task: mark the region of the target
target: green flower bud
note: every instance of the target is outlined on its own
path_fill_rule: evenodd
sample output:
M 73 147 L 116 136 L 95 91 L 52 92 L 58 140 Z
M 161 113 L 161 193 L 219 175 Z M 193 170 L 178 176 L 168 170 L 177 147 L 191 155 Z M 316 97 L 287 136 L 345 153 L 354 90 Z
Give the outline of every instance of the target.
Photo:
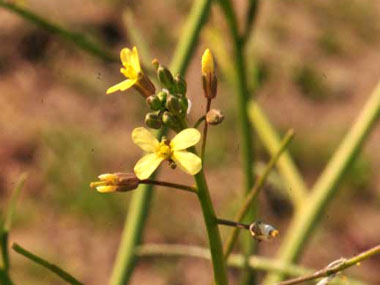
M 162 91 L 158 93 L 157 96 L 163 106 L 164 105 L 166 104 L 166 101 L 168 94 L 166 91 Z
M 156 111 L 161 109 L 162 105 L 160 99 L 155 95 L 150 95 L 146 100 L 146 102 L 148 106 L 151 110 Z
M 169 95 L 167 98 L 166 102 L 166 106 L 169 111 L 170 112 L 175 115 L 180 115 L 182 110 L 181 111 L 181 107 L 178 98 L 172 95 Z
M 184 95 L 183 97 L 179 99 L 179 103 L 181 107 L 182 111 L 182 114 L 186 114 L 187 112 L 189 103 L 187 98 Z
M 160 115 L 155 112 L 151 112 L 153 113 L 148 113 L 145 117 L 145 124 L 149 127 L 153 129 L 160 129 L 162 125 Z
M 157 70 L 157 73 L 158 79 L 162 85 L 168 89 L 169 91 L 173 90 L 174 84 L 174 80 L 172 75 L 170 71 L 165 67 L 161 65 L 160 65 Z
M 174 115 L 167 111 L 165 111 L 162 116 L 162 122 L 167 126 L 177 132 L 181 131 L 180 130 L 179 126 L 179 122 L 177 118 Z
M 216 125 L 220 124 L 224 120 L 224 116 L 220 110 L 215 109 L 211 109 L 206 115 L 206 122 L 211 125 Z
M 174 79 L 175 86 L 176 92 L 182 95 L 185 95 L 187 90 L 187 85 L 185 79 L 179 74 L 178 73 Z

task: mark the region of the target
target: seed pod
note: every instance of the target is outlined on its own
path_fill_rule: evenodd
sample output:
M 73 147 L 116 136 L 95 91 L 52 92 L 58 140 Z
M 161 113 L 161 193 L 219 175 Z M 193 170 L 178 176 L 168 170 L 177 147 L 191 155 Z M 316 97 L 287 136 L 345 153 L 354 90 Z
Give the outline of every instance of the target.
M 278 229 L 277 231 L 272 225 L 266 224 L 260 221 L 256 221 L 250 225 L 249 230 L 252 236 L 253 237 L 259 241 L 270 240 L 276 237 L 279 233 Z
M 211 125 L 216 125 L 220 124 L 224 120 L 224 116 L 220 110 L 216 109 L 211 109 L 206 115 L 206 122 Z
M 173 90 L 174 84 L 174 80 L 172 75 L 170 71 L 164 66 L 160 65 L 157 70 L 157 77 L 161 84 L 169 90 Z
M 162 105 L 160 99 L 155 95 L 150 95 L 146 100 L 146 102 L 148 106 L 151 110 L 156 111 L 161 109 Z
M 181 111 L 181 107 L 178 98 L 172 95 L 169 95 L 167 98 L 166 102 L 166 106 L 169 111 L 170 112 L 174 115 L 180 115 Z
M 145 124 L 149 127 L 153 129 L 160 129 L 162 125 L 160 116 L 157 113 L 153 112 L 152 113 L 148 113 L 145 118 Z
M 182 95 L 185 95 L 187 90 L 187 85 L 185 80 L 182 75 L 179 74 L 178 73 L 174 79 L 175 86 L 176 92 Z

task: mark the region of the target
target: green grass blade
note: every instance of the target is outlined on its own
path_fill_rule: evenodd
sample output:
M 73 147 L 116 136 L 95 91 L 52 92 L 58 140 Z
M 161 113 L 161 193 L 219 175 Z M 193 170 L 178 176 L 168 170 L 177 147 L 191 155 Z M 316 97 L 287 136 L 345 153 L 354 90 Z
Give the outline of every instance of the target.
M 37 256 L 23 248 L 19 245 L 15 243 L 12 245 L 12 249 L 30 260 L 44 267 L 57 275 L 67 282 L 73 285 L 82 285 L 85 284 L 79 281 L 71 275 L 56 265 L 49 262 Z
M 3 269 L 6 274 L 9 270 L 10 262 L 8 248 L 8 239 L 10 228 L 11 228 L 12 220 L 20 193 L 24 185 L 27 176 L 26 172 L 20 175 L 15 187 L 12 192 L 10 200 L 5 215 L 4 222 L 1 229 L 0 236 L 0 241 L 2 257 Z
M 24 8 L 17 5 L 0 0 L 0 6 L 18 15 L 24 19 L 53 34 L 55 34 L 71 42 L 83 50 L 93 55 L 106 61 L 114 62 L 118 61 L 118 57 L 103 49 L 93 42 L 88 39 L 85 35 L 78 33 L 69 31 L 66 29 L 58 25 L 53 23 L 46 19 Z

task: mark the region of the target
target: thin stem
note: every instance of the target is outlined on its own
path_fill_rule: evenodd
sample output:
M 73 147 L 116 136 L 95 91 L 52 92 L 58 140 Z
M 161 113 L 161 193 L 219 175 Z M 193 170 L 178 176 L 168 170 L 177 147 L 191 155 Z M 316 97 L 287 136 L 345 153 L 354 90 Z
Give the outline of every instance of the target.
M 345 260 L 343 259 L 340 263 L 340 260 L 337 261 L 337 265 L 333 266 L 328 266 L 312 274 L 277 283 L 276 285 L 287 285 L 298 284 L 307 281 L 312 280 L 323 277 L 327 277 L 342 271 L 348 268 L 359 264 L 363 260 L 367 259 L 375 255 L 380 253 L 380 244 L 374 247 L 355 256 L 349 259 Z
M 242 206 L 238 212 L 234 220 L 238 222 L 241 222 L 249 210 L 252 203 L 256 198 L 258 196 L 259 192 L 264 185 L 267 178 L 269 174 L 272 169 L 276 164 L 281 155 L 286 148 L 290 142 L 294 135 L 294 130 L 289 130 L 282 141 L 281 145 L 276 154 L 272 157 L 270 161 L 267 165 L 262 175 L 257 179 L 253 188 L 247 195 L 244 200 L 244 202 Z M 239 233 L 238 228 L 234 228 L 228 238 L 224 248 L 224 256 L 227 260 L 231 252 L 237 239 Z
M 113 62 L 118 62 L 118 57 L 103 49 L 93 42 L 88 39 L 85 35 L 78 33 L 69 31 L 66 29 L 58 25 L 53 23 L 46 19 L 22 7 L 0 0 L 0 6 L 12 12 L 17 14 L 26 20 L 44 29 L 53 34 L 56 34 L 67 40 L 71 42 L 83 50 L 89 53 L 106 61 Z
M 234 227 L 241 229 L 244 229 L 249 230 L 250 226 L 250 225 L 245 224 L 233 221 L 217 218 L 218 225 L 219 224 Z
M 202 118 L 201 116 L 193 126 L 193 128 L 198 128 L 200 124 L 204 121 L 205 121 L 206 117 L 207 116 L 202 116 Z
M 370 132 L 374 127 L 380 113 L 380 81 L 363 108 L 361 112 L 353 125 L 330 160 L 314 186 L 310 196 L 303 206 L 296 214 L 289 227 L 283 243 L 280 249 L 278 258 L 284 262 L 294 262 L 299 257 L 309 238 L 313 229 L 315 229 L 321 215 L 331 199 L 336 193 L 338 184 L 343 176 L 345 172 L 361 149 Z M 268 276 L 264 283 L 267 284 L 273 284 L 282 280 L 284 276 L 277 274 L 273 274 Z
M 168 187 L 181 190 L 185 190 L 184 191 L 196 193 L 197 191 L 198 190 L 194 187 L 180 184 L 167 182 L 163 181 L 151 180 L 152 179 L 147 179 L 145 180 L 141 180 L 140 183 L 142 184 L 146 184 L 160 186 Z
M 153 185 L 143 185 L 139 191 L 134 191 L 127 216 L 116 259 L 111 277 L 110 284 L 115 285 L 126 284 L 130 280 L 134 267 L 136 259 L 134 251 L 135 247 L 140 243 L 149 208 L 150 203 L 152 199 L 152 194 Z M 177 46 L 174 57 L 169 68 L 175 73 L 185 74 L 198 39 L 201 29 L 205 23 L 208 16 L 211 4 L 211 0 L 196 0 L 191 10 L 181 37 Z M 166 130 L 161 130 L 160 135 L 165 135 Z
M 142 257 L 161 257 L 165 258 L 176 257 L 190 257 L 210 260 L 211 257 L 209 249 L 203 247 L 178 244 L 145 244 L 136 248 L 136 254 Z M 273 259 L 257 256 L 250 256 L 248 259 L 248 263 L 249 267 L 256 270 L 272 272 L 280 272 L 285 274 L 288 276 L 300 276 L 311 273 L 314 271 L 301 266 L 290 264 L 285 264 Z M 228 260 L 227 265 L 230 267 L 241 269 L 245 266 L 244 256 L 240 254 L 231 254 Z M 366 283 L 349 278 L 349 284 L 354 285 L 362 285 Z M 347 281 L 333 280 L 331 284 L 347 284 Z
M 288 151 L 286 150 L 278 162 L 278 169 L 286 185 L 292 191 L 287 191 L 295 207 L 298 208 L 302 205 L 306 197 L 308 188 L 305 183 L 297 167 L 291 157 Z M 249 108 L 249 113 L 252 124 L 255 128 L 259 139 L 261 140 L 263 144 L 272 155 L 275 153 L 280 145 L 280 138 L 266 115 L 262 110 L 258 103 L 251 101 Z
M 76 285 L 81 285 L 85 283 L 83 283 L 79 281 L 71 275 L 56 265 L 49 262 L 37 256 L 23 248 L 19 245 L 15 243 L 12 245 L 12 249 L 30 260 L 46 268 L 60 277 L 64 280 L 71 284 Z
M 205 121 L 203 132 L 202 144 L 201 151 L 201 156 L 202 162 L 204 161 L 204 157 L 206 145 L 207 139 L 208 128 L 208 124 L 206 120 Z M 206 116 L 209 111 L 210 111 L 212 99 L 207 98 L 207 102 L 205 116 Z

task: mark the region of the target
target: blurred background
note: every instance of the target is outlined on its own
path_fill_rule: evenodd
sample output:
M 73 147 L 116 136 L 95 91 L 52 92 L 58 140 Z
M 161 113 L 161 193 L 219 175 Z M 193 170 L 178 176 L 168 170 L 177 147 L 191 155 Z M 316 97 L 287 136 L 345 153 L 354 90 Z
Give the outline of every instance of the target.
M 142 125 L 147 108 L 139 93 L 132 91 L 105 96 L 105 90 L 122 79 L 118 63 L 110 64 L 80 50 L 74 45 L 41 29 L 0 7 L 0 205 L 4 208 L 19 174 L 27 170 L 29 177 L 19 203 L 10 239 L 59 265 L 87 284 L 106 284 L 111 271 L 131 193 L 102 195 L 89 188 L 89 184 L 101 173 L 131 170 L 142 153 L 130 140 L 131 129 Z M 380 78 L 380 1 L 358 0 L 287 1 L 262 1 L 254 30 L 249 40 L 247 65 L 258 67 L 259 87 L 255 95 L 275 126 L 283 132 L 292 126 L 297 134 L 289 149 L 311 187 Z M 117 54 L 121 48 L 133 46 L 125 14 L 133 15 L 133 23 L 139 28 L 151 51 L 151 55 L 168 66 L 192 1 L 188 0 L 179 1 L 171 0 L 108 1 L 74 0 L 60 1 L 26 0 L 14 2 L 73 31 L 84 33 L 94 41 Z M 348 172 L 333 202 L 325 211 L 321 224 L 315 232 L 300 262 L 310 268 L 319 268 L 342 256 L 351 256 L 378 243 L 380 239 L 380 177 L 377 172 L 380 167 L 380 128 L 376 127 L 363 151 Z M 235 96 L 226 76 L 219 72 L 219 93 L 213 105 L 224 112 L 225 120 L 221 126 L 210 128 L 206 156 L 206 171 L 217 213 L 222 217 L 232 218 L 240 204 L 243 174 L 241 170 Z M 187 193 L 161 188 L 156 190 L 143 242 L 192 244 L 207 246 L 206 235 L 197 198 Z M 158 258 L 140 259 L 131 284 L 209 284 L 211 275 L 210 262 L 189 258 L 166 259 Z M 201 39 L 186 76 L 189 88 L 188 95 L 193 103 L 191 117 L 194 123 L 206 108 L 202 93 L 200 73 L 200 58 L 204 48 L 218 49 L 217 41 L 221 39 L 227 53 L 231 52 L 230 37 L 220 33 L 227 31 L 219 6 L 213 5 L 209 21 L 201 35 Z M 260 198 L 260 219 L 272 223 L 284 234 L 293 210 L 282 189 L 268 184 Z M 64 284 L 51 273 L 12 252 L 12 275 L 16 284 Z M 379 273 L 380 257 L 376 256 L 349 271 L 349 275 L 380 285 Z M 191 184 L 192 178 L 164 165 L 159 178 Z M 273 257 L 282 240 L 282 234 L 273 242 L 259 244 L 260 255 Z M 268 154 L 256 139 L 257 163 L 267 162 Z M 233 1 L 239 14 L 243 19 L 247 1 Z M 231 280 L 237 280 L 237 271 L 231 270 Z

